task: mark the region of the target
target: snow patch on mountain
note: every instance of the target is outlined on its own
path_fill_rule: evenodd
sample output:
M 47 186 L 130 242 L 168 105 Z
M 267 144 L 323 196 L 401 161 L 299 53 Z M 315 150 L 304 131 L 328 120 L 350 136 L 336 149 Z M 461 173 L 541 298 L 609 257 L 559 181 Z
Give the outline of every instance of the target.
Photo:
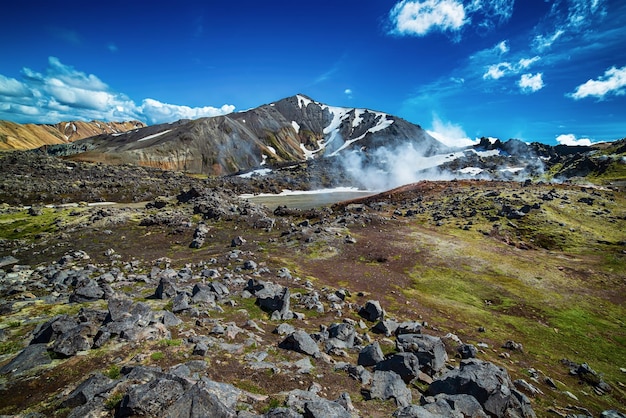
M 167 133 L 171 131 L 171 129 L 169 129 L 152 135 L 147 136 L 137 140 L 139 142 L 144 141 L 158 137 Z
M 310 104 L 314 102 L 310 99 L 301 95 L 297 95 L 296 97 L 298 101 L 298 104 L 300 108 L 306 107 Z
M 293 127 L 297 134 L 298 132 L 299 134 L 300 129 L 300 125 L 295 121 L 292 121 L 292 125 Z

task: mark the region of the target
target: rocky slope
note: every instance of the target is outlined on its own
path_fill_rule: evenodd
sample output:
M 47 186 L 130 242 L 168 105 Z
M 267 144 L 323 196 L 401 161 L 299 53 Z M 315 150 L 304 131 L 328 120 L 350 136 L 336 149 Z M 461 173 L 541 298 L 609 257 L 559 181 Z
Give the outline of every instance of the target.
M 89 122 L 79 121 L 62 122 L 55 124 L 47 125 L 25 124 L 19 124 L 7 121 L 0 121 L 0 151 L 5 150 L 20 150 L 37 148 L 48 145 L 60 144 L 64 144 L 88 137 L 103 134 L 115 134 L 145 127 L 146 125 L 139 121 L 117 122 L 111 122 L 93 121 Z
M 52 191 L 42 200 L 34 193 L 19 193 L 6 182 L 3 191 L 14 198 L 1 207 L 0 226 L 0 413 L 36 416 L 158 416 L 323 417 L 594 416 L 623 417 L 625 400 L 623 323 L 626 276 L 626 195 L 618 189 L 553 184 L 480 181 L 422 182 L 352 202 L 306 210 L 261 207 L 240 199 L 233 190 L 270 184 L 240 177 L 205 180 L 150 168 L 66 162 L 31 153 L 3 154 L 1 167 L 23 172 L 23 186 L 42 191 L 65 171 L 72 184 L 62 189 L 65 202 L 77 202 L 97 195 L 133 202 L 133 191 L 146 202 L 98 206 L 85 204 L 59 205 Z

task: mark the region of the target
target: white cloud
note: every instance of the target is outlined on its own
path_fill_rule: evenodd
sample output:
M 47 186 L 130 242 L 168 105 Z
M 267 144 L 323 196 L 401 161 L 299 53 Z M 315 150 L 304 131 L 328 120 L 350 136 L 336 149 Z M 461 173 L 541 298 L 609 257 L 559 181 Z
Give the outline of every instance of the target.
M 504 54 L 508 52 L 509 52 L 510 48 L 507 41 L 505 40 L 496 45 L 495 49 L 499 51 L 501 53 L 499 54 Z
M 518 85 L 523 93 L 533 93 L 543 88 L 544 86 L 543 77 L 542 73 L 533 74 L 529 73 L 527 74 L 523 74 L 518 82 Z
M 489 66 L 487 72 L 483 74 L 483 79 L 487 79 L 491 78 L 496 80 L 501 78 L 509 72 L 513 71 L 512 65 L 508 62 L 503 62 Z
M 392 27 L 391 33 L 398 35 L 407 35 L 424 36 L 432 31 L 452 32 L 457 41 L 460 37 L 459 32 L 466 25 L 472 23 L 482 34 L 511 19 L 515 0 L 474 0 L 470 1 L 456 0 L 401 0 L 390 10 L 389 17 Z
M 19 81 L 13 78 L 9 78 L 4 76 L 0 74 L 0 96 L 7 96 L 20 97 L 29 94 L 27 87 Z
M 394 26 L 392 32 L 401 35 L 412 35 L 423 36 L 432 31 L 457 31 L 467 23 L 465 11 L 462 3 L 454 0 L 430 0 L 418 1 L 402 0 L 394 6 L 390 13 L 390 18 Z
M 536 56 L 535 56 L 531 58 L 523 58 L 519 60 L 519 68 L 522 69 L 526 69 L 532 65 L 534 63 L 540 60 L 540 57 Z
M 434 115 L 432 123 L 432 129 L 426 132 L 445 145 L 451 147 L 461 147 L 474 145 L 479 142 L 476 140 L 471 140 L 460 125 L 454 124 L 450 122 L 443 122 L 438 116 Z
M 351 89 L 347 88 L 349 89 L 345 89 L 344 92 L 347 95 L 352 95 L 352 93 L 353 93 Z
M 532 47 L 536 50 L 541 52 L 545 50 L 550 48 L 561 36 L 565 34 L 565 31 L 562 29 L 557 29 L 553 34 L 548 36 L 546 35 L 537 35 L 534 39 L 532 43 Z
M 562 134 L 556 137 L 556 141 L 561 145 L 576 146 L 590 146 L 593 142 L 588 138 L 583 138 L 577 139 L 574 134 Z
M 577 87 L 574 93 L 570 94 L 571 97 L 577 100 L 591 96 L 603 99 L 607 96 L 612 95 L 620 96 L 626 94 L 626 66 L 621 68 L 612 67 L 605 71 L 604 75 L 595 80 L 591 79 Z
M 139 112 L 146 117 L 148 123 L 153 124 L 160 123 L 182 119 L 195 119 L 203 117 L 210 117 L 217 116 L 233 112 L 235 107 L 231 105 L 224 105 L 219 108 L 209 106 L 192 108 L 187 106 L 175 105 L 165 103 L 152 99 L 148 98 L 143 100 L 142 105 L 138 107 Z
M 477 23 L 481 27 L 490 27 L 496 24 L 500 24 L 510 19 L 513 13 L 513 7 L 516 0 L 473 0 L 466 8 L 469 13 L 482 13 L 483 19 Z
M 153 99 L 144 99 L 139 106 L 125 95 L 111 90 L 108 85 L 92 74 L 87 74 L 62 63 L 55 57 L 50 57 L 45 74 L 26 68 L 22 70 L 23 80 L 18 80 L 0 75 L 0 119 L 10 120 L 23 123 L 55 123 L 65 120 L 102 120 L 113 121 L 139 119 L 150 124 L 170 122 L 183 118 L 192 119 L 231 113 L 235 107 L 231 105 L 224 105 L 218 108 L 209 106 L 203 107 L 190 107 L 163 103 Z

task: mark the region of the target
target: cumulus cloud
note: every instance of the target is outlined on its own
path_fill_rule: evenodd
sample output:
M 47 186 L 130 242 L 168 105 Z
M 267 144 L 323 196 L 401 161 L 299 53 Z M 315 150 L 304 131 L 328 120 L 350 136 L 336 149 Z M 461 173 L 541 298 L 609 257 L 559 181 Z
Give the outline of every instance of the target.
M 403 35 L 412 35 L 423 36 L 432 31 L 454 31 L 458 30 L 467 23 L 465 11 L 463 4 L 454 0 L 432 0 L 418 1 L 402 0 L 394 6 L 390 13 L 390 19 L 393 24 L 393 33 Z
M 523 74 L 518 82 L 518 85 L 523 93 L 533 93 L 537 91 L 542 89 L 544 86 L 543 77 L 542 73 L 533 74 L 529 73 L 527 74 Z
M 578 88 L 569 96 L 576 100 L 592 96 L 601 99 L 611 95 L 619 96 L 626 94 L 626 66 L 620 68 L 612 67 L 605 71 L 604 75 L 595 80 L 591 79 L 577 87 Z
M 389 14 L 389 20 L 392 26 L 391 33 L 397 35 L 404 35 L 423 36 L 434 31 L 454 33 L 456 37 L 461 29 L 467 24 L 472 23 L 483 32 L 489 30 L 507 21 L 512 17 L 514 0 L 479 0 L 465 1 L 466 5 L 462 0 L 402 0 L 393 7 Z
M 474 145 L 479 142 L 476 140 L 471 140 L 460 125 L 442 121 L 438 116 L 434 115 L 432 123 L 432 129 L 426 132 L 445 145 L 451 147 L 462 147 Z
M 143 114 L 149 124 L 153 124 L 182 119 L 195 119 L 203 117 L 212 117 L 230 113 L 234 110 L 234 106 L 230 105 L 224 105 L 219 108 L 209 106 L 203 107 L 192 107 L 163 103 L 153 99 L 147 98 L 142 101 L 142 105 L 138 107 L 139 114 Z
M 578 138 L 573 134 L 562 134 L 556 137 L 556 141 L 561 145 L 576 146 L 590 146 L 593 142 L 588 138 Z
M 139 105 L 125 95 L 114 91 L 95 75 L 82 72 L 62 63 L 56 57 L 49 57 L 46 73 L 40 73 L 27 68 L 22 69 L 22 81 L 0 75 L 0 119 L 10 120 L 22 123 L 55 123 L 65 120 L 102 120 L 113 121 L 137 119 L 152 124 L 169 122 L 184 118 L 192 119 L 229 113 L 235 109 L 233 105 L 224 105 L 218 108 L 212 107 L 191 107 L 162 103 L 153 99 L 144 99 Z

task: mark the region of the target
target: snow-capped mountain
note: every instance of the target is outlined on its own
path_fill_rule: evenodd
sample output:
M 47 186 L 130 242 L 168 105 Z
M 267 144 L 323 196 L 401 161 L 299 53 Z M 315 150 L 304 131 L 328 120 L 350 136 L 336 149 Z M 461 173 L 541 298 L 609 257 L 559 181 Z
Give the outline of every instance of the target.
M 193 120 L 182 120 L 169 124 L 156 125 L 134 130 L 121 134 L 106 134 L 50 149 L 49 153 L 71 155 L 82 160 L 105 161 L 116 161 L 177 170 L 211 174 L 228 174 L 251 169 L 256 167 L 338 155 L 352 151 L 367 151 L 409 142 L 427 155 L 446 150 L 445 146 L 432 137 L 419 126 L 385 113 L 366 109 L 336 107 L 322 104 L 300 94 L 249 110 L 216 117 Z

